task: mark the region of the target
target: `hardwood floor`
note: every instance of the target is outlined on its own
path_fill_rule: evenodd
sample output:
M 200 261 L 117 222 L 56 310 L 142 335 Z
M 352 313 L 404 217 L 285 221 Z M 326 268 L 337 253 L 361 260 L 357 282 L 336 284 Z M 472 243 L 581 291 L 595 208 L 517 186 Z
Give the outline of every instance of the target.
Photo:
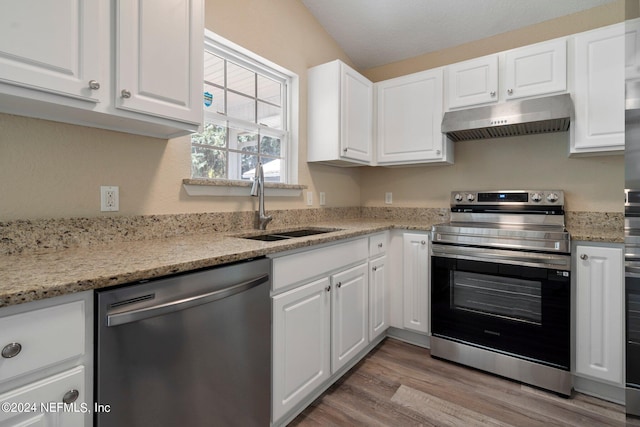
M 570 399 L 466 367 L 431 358 L 428 350 L 393 339 L 388 338 L 383 342 L 298 416 L 289 426 L 519 426 L 640 426 L 640 420 L 625 417 L 623 406 L 615 404 L 575 392 Z

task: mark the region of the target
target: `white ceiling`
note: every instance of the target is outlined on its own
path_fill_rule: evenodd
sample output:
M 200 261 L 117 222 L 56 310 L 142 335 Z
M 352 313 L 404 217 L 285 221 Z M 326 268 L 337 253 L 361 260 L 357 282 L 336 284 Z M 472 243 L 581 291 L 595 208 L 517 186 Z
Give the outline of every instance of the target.
M 304 4 L 337 42 L 359 69 L 366 69 L 477 40 L 612 2 L 616 0 L 301 0 Z

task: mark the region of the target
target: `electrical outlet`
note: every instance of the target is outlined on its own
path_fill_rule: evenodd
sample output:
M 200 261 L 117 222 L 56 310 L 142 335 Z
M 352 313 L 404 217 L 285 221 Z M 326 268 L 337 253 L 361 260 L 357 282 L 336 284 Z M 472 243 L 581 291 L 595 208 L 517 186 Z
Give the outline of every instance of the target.
M 386 192 L 385 195 L 385 204 L 392 204 L 392 192 Z
M 100 186 L 101 196 L 101 211 L 119 211 L 119 186 Z
M 324 206 L 326 203 L 326 197 L 325 192 L 319 192 L 319 204 L 320 206 Z
M 312 206 L 313 204 L 313 193 L 311 192 L 307 192 L 307 204 L 308 206 Z

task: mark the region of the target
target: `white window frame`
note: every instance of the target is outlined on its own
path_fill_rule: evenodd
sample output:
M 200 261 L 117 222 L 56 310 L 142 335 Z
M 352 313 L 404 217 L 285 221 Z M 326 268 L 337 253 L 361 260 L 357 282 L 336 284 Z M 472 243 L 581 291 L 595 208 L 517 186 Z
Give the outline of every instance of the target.
M 285 146 L 280 148 L 284 154 L 285 164 L 283 170 L 284 175 L 283 184 L 298 184 L 299 104 L 299 79 L 298 75 L 210 31 L 205 29 L 204 46 L 205 50 L 218 55 L 259 74 L 285 80 L 284 98 L 282 104 L 285 121 L 282 125 L 288 136 L 285 140 Z M 226 120 L 239 123 L 239 121 L 214 112 L 206 111 L 203 118 L 208 116 L 212 119 L 218 121 Z M 260 127 L 259 123 L 254 125 Z

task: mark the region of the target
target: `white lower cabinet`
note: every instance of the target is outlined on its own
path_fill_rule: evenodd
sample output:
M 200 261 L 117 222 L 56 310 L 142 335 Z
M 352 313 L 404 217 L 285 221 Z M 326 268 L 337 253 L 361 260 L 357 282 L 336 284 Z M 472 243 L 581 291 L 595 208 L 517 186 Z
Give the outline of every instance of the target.
M 405 329 L 423 333 L 429 333 L 429 304 L 430 300 L 429 289 L 429 243 L 427 234 L 415 233 L 403 233 L 403 325 Z
M 372 341 L 386 331 L 389 326 L 389 293 L 387 281 L 387 256 L 381 256 L 369 261 L 369 340 Z
M 277 420 L 303 400 L 311 392 L 330 377 L 330 318 L 331 286 L 329 277 L 325 277 L 273 298 L 273 409 L 273 420 Z
M 576 355 L 575 374 L 623 386 L 624 348 L 624 267 L 622 246 L 610 247 L 583 245 L 576 245 L 575 255 L 576 259 L 575 281 L 576 285 Z
M 366 347 L 369 341 L 368 334 L 368 264 L 366 262 L 347 270 L 331 276 L 332 288 L 331 292 L 332 330 L 331 338 L 332 342 L 332 372 L 336 372 L 345 365 L 362 350 Z
M 0 360 L 0 426 L 17 426 L 78 427 L 91 425 L 93 394 L 92 378 L 93 366 L 93 291 L 88 291 L 7 307 L 0 309 L 0 349 L 2 353 Z

